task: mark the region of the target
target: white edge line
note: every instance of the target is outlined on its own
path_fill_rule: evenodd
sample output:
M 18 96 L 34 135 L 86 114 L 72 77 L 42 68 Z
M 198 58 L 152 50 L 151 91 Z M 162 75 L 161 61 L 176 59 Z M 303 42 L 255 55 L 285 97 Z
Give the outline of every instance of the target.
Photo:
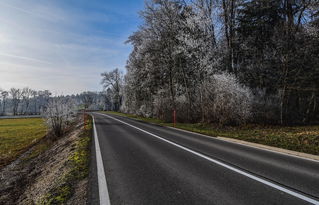
M 243 171 L 232 166 L 226 164 L 218 160 L 213 159 L 207 156 L 180 145 L 168 140 L 142 129 L 125 122 L 110 116 L 100 113 L 96 113 L 102 115 L 103 115 L 109 118 L 113 119 L 131 127 L 150 135 L 156 138 L 166 142 L 179 148 L 189 152 L 195 155 L 205 159 L 211 162 L 231 170 L 242 175 L 266 185 L 281 191 L 298 198 L 313 204 L 318 205 L 319 205 L 319 201 L 316 200 L 303 195 L 293 191 L 286 188 L 273 183 L 266 180 L 253 175 L 249 173 Z
M 99 193 L 99 197 L 100 205 L 110 205 L 110 201 L 105 174 L 104 167 L 102 159 L 100 147 L 97 133 L 96 129 L 94 116 L 92 114 L 93 122 L 94 136 L 96 155 L 97 171 L 98 183 Z
M 308 158 L 296 155 L 278 151 L 265 148 L 253 146 L 254 145 L 245 144 L 233 141 L 230 141 L 223 139 L 211 136 L 202 134 L 200 133 L 190 131 L 177 128 L 166 126 L 165 127 L 176 130 L 188 133 L 193 134 L 207 138 L 215 140 L 217 140 L 225 142 L 232 144 L 235 144 L 245 146 L 250 148 L 254 148 L 259 150 L 266 151 L 270 152 L 287 156 L 300 159 L 307 160 L 313 162 L 319 163 L 319 161 L 315 159 Z
M 278 151 L 260 147 L 252 146 L 254 145 L 245 144 L 233 141 L 231 141 L 212 136 L 206 135 L 199 133 L 186 130 L 174 127 L 166 126 L 162 126 L 171 129 L 180 131 L 196 135 L 207 138 L 212 140 L 216 140 L 221 141 L 232 144 L 241 145 L 246 147 L 253 148 L 260 150 L 274 153 L 290 157 L 295 158 L 306 160 L 313 162 L 319 163 L 319 160 L 308 158 L 296 155 Z M 154 123 L 148 122 L 150 124 L 157 125 L 159 125 Z M 135 120 L 134 119 L 126 117 L 129 119 Z M 103 113 L 98 113 L 101 114 Z

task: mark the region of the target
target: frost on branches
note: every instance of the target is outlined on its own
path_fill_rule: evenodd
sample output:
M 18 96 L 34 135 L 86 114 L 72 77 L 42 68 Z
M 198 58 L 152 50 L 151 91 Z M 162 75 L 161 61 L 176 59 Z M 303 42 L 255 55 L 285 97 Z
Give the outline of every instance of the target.
M 233 75 L 226 73 L 221 74 L 217 74 L 213 75 L 211 79 L 204 84 L 203 100 L 205 113 L 205 117 L 209 121 L 214 121 L 219 123 L 223 125 L 226 124 L 240 124 L 244 123 L 248 120 L 251 115 L 252 94 L 249 88 L 245 87 L 238 83 L 238 80 Z
M 72 100 L 66 98 L 62 98 L 56 97 L 58 98 L 52 98 L 47 105 L 46 109 L 44 110 L 43 115 L 49 128 L 53 133 L 54 135 L 58 137 L 63 135 L 66 129 L 70 124 L 74 118 L 74 104 Z
M 178 122 L 215 122 L 221 124 L 238 124 L 249 120 L 253 122 L 286 123 L 302 123 L 318 121 L 319 117 L 318 67 L 319 63 L 318 52 L 318 36 L 319 26 L 318 1 L 298 1 L 290 2 L 293 9 L 289 9 L 278 1 L 267 1 L 262 0 L 244 1 L 227 0 L 223 1 L 205 0 L 184 1 L 180 0 L 148 0 L 145 5 L 145 9 L 140 12 L 143 23 L 129 38 L 127 42 L 131 44 L 133 48 L 126 65 L 127 70 L 122 91 L 123 95 L 120 105 L 122 111 L 144 116 L 156 117 L 168 122 L 172 120 L 172 112 L 176 110 Z

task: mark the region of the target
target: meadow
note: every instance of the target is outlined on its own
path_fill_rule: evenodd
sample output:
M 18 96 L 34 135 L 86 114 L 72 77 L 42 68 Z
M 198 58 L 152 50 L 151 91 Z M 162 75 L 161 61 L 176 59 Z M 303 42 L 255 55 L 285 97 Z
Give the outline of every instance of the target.
M 45 124 L 42 118 L 19 118 L 17 119 L 0 119 L 0 168 L 17 158 L 20 155 L 46 135 L 47 129 Z

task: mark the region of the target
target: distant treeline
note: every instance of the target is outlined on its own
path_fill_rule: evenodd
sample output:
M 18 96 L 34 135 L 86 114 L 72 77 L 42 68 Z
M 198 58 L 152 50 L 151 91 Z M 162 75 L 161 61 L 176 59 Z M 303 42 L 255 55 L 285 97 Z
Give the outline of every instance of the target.
M 80 109 L 103 110 L 111 110 L 115 109 L 111 101 L 104 92 L 82 92 L 81 94 L 61 96 L 52 96 L 52 93 L 48 90 L 43 90 L 37 91 L 27 87 L 22 89 L 16 88 L 12 88 L 9 90 L 0 90 L 0 115 L 39 115 L 43 113 L 52 99 L 59 98 L 64 100 L 60 101 L 60 102 L 73 104 L 75 109 Z
M 244 122 L 273 123 L 289 124 L 319 122 L 319 0 L 196 0 L 192 1 L 176 0 L 150 0 L 145 3 L 145 8 L 140 14 L 144 22 L 135 33 L 130 36 L 128 42 L 134 46 L 127 62 L 127 72 L 124 78 L 117 69 L 112 72 L 103 73 L 103 83 L 108 92 L 113 105 L 113 109 L 135 114 L 160 118 L 167 121 L 172 120 L 172 112 L 176 109 L 178 121 L 197 122 L 217 122 L 223 124 L 239 124 Z

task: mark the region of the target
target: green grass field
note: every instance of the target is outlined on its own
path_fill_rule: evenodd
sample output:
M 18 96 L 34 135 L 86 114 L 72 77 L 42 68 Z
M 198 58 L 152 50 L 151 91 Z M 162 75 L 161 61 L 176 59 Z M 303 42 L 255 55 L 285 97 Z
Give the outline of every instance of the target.
M 4 166 L 4 165 L 13 160 L 18 156 L 25 151 L 32 145 L 40 139 L 46 135 L 47 129 L 42 118 L 20 118 L 18 119 L 0 119 L 0 167 Z
M 281 148 L 317 155 L 319 155 L 319 125 L 305 126 L 268 126 L 254 125 L 221 127 L 213 124 L 205 124 L 199 123 L 193 124 L 181 123 L 177 123 L 176 126 L 178 128 L 203 134 L 215 137 L 225 137 L 257 143 Z M 152 123 L 159 124 L 165 126 L 173 126 L 173 123 L 166 123 L 160 120 L 152 118 L 145 118 L 143 117 L 115 112 L 105 112 L 107 113 L 119 115 L 128 117 Z

